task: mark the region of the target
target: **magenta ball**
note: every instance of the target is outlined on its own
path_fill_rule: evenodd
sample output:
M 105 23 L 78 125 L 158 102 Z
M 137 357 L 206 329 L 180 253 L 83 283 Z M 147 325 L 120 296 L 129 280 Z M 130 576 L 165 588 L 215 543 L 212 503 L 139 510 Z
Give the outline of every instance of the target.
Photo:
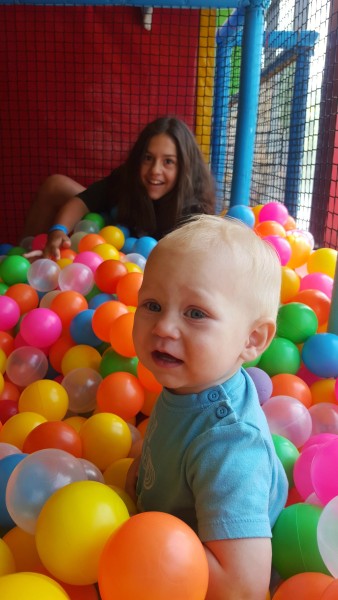
M 259 213 L 259 222 L 266 221 L 275 221 L 283 225 L 285 224 L 288 218 L 288 211 L 284 204 L 277 202 L 270 202 L 263 206 Z
M 0 330 L 5 331 L 9 330 L 17 324 L 19 320 L 20 316 L 20 309 L 18 304 L 15 300 L 8 296 L 2 295 L 0 298 Z
M 330 300 L 332 296 L 333 284 L 333 278 L 323 273 L 315 272 L 304 276 L 300 281 L 300 285 L 299 292 L 308 289 L 315 289 L 320 291 L 324 293 Z
M 311 476 L 311 464 L 319 446 L 315 444 L 305 449 L 302 449 L 301 453 L 295 462 L 293 472 L 293 478 L 295 486 L 301 497 L 305 500 L 314 492 L 314 489 Z
M 36 308 L 27 313 L 23 318 L 21 322 L 20 331 L 22 338 L 30 345 L 40 348 L 47 347 L 57 341 L 61 334 L 62 330 L 62 323 L 60 318 L 53 310 L 46 308 Z
M 311 474 L 314 491 L 324 505 L 328 503 L 332 499 L 338 495 L 338 471 L 337 467 L 338 461 L 338 438 L 325 444 L 318 446 L 313 458 L 311 466 Z
M 274 247 L 275 251 L 276 251 L 282 266 L 285 266 L 289 261 L 291 257 L 291 247 L 286 239 L 279 236 L 270 235 L 265 237 L 264 236 L 264 240 Z
M 95 272 L 98 266 L 102 263 L 104 259 L 101 256 L 94 252 L 90 251 L 84 251 L 77 254 L 73 262 L 74 264 L 79 263 L 84 265 L 90 268 L 92 272 Z

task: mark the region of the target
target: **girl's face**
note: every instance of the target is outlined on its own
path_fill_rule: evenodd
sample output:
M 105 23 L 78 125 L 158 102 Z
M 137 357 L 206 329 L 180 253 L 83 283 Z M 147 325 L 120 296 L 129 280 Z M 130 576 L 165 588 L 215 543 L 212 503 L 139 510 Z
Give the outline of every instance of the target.
M 140 172 L 140 178 L 142 183 L 145 188 L 150 199 L 155 201 L 167 194 L 175 187 L 178 176 L 178 159 L 176 145 L 172 138 L 166 134 L 159 134 L 150 139 L 146 152 L 141 163 Z

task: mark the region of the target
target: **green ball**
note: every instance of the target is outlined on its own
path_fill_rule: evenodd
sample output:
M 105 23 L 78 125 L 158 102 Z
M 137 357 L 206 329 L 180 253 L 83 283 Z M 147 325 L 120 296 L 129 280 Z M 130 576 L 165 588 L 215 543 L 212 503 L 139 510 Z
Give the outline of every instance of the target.
M 272 564 L 282 578 L 286 579 L 298 573 L 307 572 L 318 572 L 330 575 L 324 563 L 318 548 L 317 535 L 317 530 L 318 522 L 322 512 L 322 508 L 314 505 L 303 503 L 294 504 L 282 510 L 272 530 Z
M 26 251 L 23 247 L 19 246 L 15 246 L 8 251 L 7 255 L 10 256 L 14 255 L 18 255 L 22 256 Z
M 290 488 L 294 485 L 293 477 L 293 473 L 294 465 L 296 461 L 300 454 L 297 448 L 291 441 L 284 437 L 276 434 L 272 434 L 272 437 L 276 453 L 282 464 L 288 479 L 289 484 Z
M 99 227 L 101 230 L 105 225 L 105 221 L 104 217 L 100 214 L 99 213 L 89 212 L 83 218 L 83 220 L 89 220 L 96 223 Z
M 318 319 L 316 313 L 308 306 L 299 302 L 291 302 L 280 307 L 278 312 L 277 323 L 277 336 L 288 339 L 289 340 L 296 344 L 302 343 L 317 332 L 318 326 Z
M 100 375 L 104 378 L 112 373 L 123 371 L 121 372 L 127 372 L 137 376 L 137 371 L 138 357 L 124 357 L 117 353 L 112 349 L 108 349 L 103 355 L 101 361 L 99 369 Z
M 102 292 L 101 291 L 94 282 L 93 288 L 91 290 L 85 297 L 88 303 L 93 297 L 94 297 L 98 294 Z
M 259 363 L 261 356 L 259 356 L 255 359 L 254 359 L 251 361 L 243 363 L 243 365 L 241 365 L 245 368 L 254 367 Z
M 296 345 L 288 339 L 279 337 L 275 337 L 269 346 L 261 356 L 258 366 L 267 373 L 270 377 L 282 373 L 296 374 L 299 369 L 301 360 L 299 351 Z
M 27 274 L 30 267 L 30 263 L 27 259 L 22 256 L 16 255 L 8 256 L 1 262 L 0 267 L 0 277 L 2 278 L 3 282 L 10 286 L 19 283 L 27 283 Z
M 4 295 L 8 289 L 9 286 L 4 283 L 0 282 L 0 295 Z

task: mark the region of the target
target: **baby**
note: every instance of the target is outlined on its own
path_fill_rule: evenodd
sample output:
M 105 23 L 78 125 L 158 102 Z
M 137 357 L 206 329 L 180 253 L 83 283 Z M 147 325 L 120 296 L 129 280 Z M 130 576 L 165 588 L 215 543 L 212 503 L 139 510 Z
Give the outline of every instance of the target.
M 280 294 L 281 273 L 280 264 L 274 250 L 247 226 L 237 220 L 206 215 L 202 215 L 192 219 L 159 241 L 147 260 L 135 316 L 134 341 L 138 357 L 164 387 L 151 415 L 140 459 L 135 461 L 128 476 L 128 486 L 134 485 L 137 471 L 136 491 L 139 511 L 163 511 L 179 517 L 195 530 L 204 545 L 210 572 L 207 600 L 265 600 L 269 585 L 271 565 L 271 529 L 284 505 L 287 497 L 287 478 L 275 451 L 268 425 L 260 405 L 254 383 L 241 365 L 257 358 L 269 345 L 275 333 Z

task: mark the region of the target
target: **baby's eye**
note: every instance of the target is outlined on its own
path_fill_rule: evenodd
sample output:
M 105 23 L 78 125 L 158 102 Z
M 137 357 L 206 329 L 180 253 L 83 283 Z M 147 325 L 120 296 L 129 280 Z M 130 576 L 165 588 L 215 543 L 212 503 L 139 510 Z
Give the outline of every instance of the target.
M 186 313 L 189 318 L 196 319 L 202 319 L 206 318 L 206 314 L 201 310 L 196 308 L 190 308 Z
M 161 311 L 161 307 L 157 302 L 153 301 L 148 301 L 150 302 L 146 302 L 145 305 L 146 309 L 151 312 L 159 312 Z

